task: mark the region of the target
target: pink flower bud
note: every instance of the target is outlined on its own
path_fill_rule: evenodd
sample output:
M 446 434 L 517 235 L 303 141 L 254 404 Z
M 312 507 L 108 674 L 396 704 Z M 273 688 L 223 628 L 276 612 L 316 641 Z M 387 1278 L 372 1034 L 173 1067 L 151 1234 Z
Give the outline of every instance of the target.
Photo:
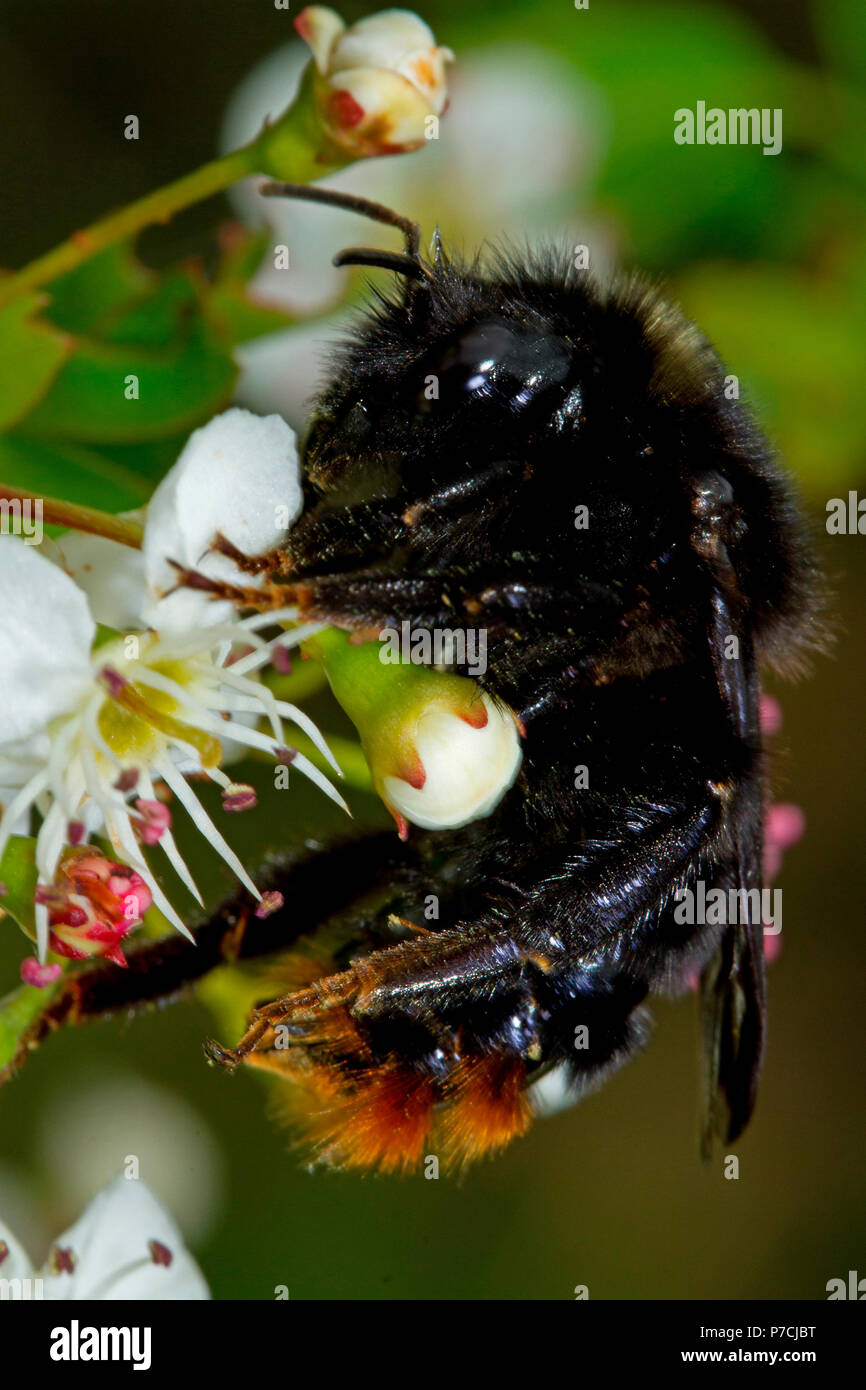
M 105 957 L 120 965 L 127 964 L 119 943 L 139 923 L 152 902 L 151 890 L 140 875 L 125 865 L 109 859 L 99 851 L 89 848 L 68 850 L 60 862 L 53 884 L 37 886 L 36 900 L 48 908 L 49 938 L 51 949 L 64 957 L 80 960 L 95 956 Z

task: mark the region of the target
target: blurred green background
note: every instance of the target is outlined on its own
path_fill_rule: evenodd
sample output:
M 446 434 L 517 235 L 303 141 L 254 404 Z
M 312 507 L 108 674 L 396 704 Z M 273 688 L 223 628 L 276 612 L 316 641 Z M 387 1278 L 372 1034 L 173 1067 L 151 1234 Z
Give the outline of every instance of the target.
M 783 955 L 771 968 L 770 1045 L 757 1116 L 740 1146 L 740 1180 L 725 1181 L 720 1158 L 707 1167 L 697 1158 L 697 1012 L 694 1000 L 656 1004 L 657 1032 L 649 1051 L 578 1108 L 536 1124 L 528 1138 L 462 1181 L 388 1180 L 304 1172 L 267 1114 L 258 1077 L 219 1075 L 203 1065 L 200 1042 L 215 1024 L 201 1000 L 53 1038 L 0 1096 L 0 1211 L 36 1254 L 131 1152 L 180 1220 L 216 1297 L 269 1298 L 280 1284 L 295 1298 L 569 1298 L 584 1283 L 593 1298 L 824 1298 L 827 1280 L 866 1267 L 862 1018 L 864 993 L 863 696 L 866 537 L 825 535 L 826 501 L 866 485 L 866 197 L 866 14 L 854 0 L 743 0 L 726 6 L 592 0 L 586 12 L 565 1 L 429 0 L 420 11 L 457 55 L 453 103 L 436 148 L 392 163 L 413 169 L 401 210 L 441 222 L 447 239 L 563 232 L 601 248 L 600 257 L 659 275 L 715 342 L 796 474 L 831 579 L 834 646 L 807 683 L 779 688 L 787 717 L 776 760 L 776 796 L 806 807 L 808 835 L 785 859 Z M 0 4 L 0 183 L 3 193 L 0 263 L 16 268 L 104 211 L 191 169 L 216 151 L 225 113 L 254 66 L 291 40 L 292 16 L 266 0 L 71 0 Z M 205 346 L 166 377 L 177 415 L 142 443 L 110 419 L 77 415 L 50 395 L 0 443 L 0 478 L 116 508 L 145 498 L 191 427 L 223 406 L 234 385 L 224 354 Z M 783 108 L 784 151 L 773 159 L 756 147 L 678 147 L 673 140 L 673 111 L 696 104 Z M 141 239 L 143 259 L 161 269 L 197 255 L 212 275 L 229 204 L 216 198 Z M 449 170 L 470 158 L 478 94 L 492 93 L 485 138 L 494 148 L 468 198 L 455 196 Z M 256 409 L 280 407 L 279 378 L 293 374 L 291 342 L 261 377 L 252 354 L 237 389 Z M 325 819 L 314 792 L 264 808 L 272 843 Z M 0 992 L 15 985 L 22 940 L 10 922 L 0 937 Z M 186 288 L 160 279 L 167 345 Z M 82 307 L 68 294 L 56 321 L 80 331 Z M 258 828 L 247 820 L 234 840 L 255 856 Z M 123 117 L 140 115 L 140 141 L 122 139 Z M 258 335 L 272 324 L 258 321 L 231 339 Z M 352 187 L 365 188 L 365 166 L 354 169 Z M 373 7 L 344 5 L 347 20 Z M 129 321 L 114 341 L 135 341 Z

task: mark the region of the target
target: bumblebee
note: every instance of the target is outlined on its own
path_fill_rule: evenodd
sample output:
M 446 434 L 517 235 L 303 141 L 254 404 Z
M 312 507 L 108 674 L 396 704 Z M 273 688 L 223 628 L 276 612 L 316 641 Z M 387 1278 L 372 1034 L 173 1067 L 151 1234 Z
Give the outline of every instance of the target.
M 649 995 L 681 993 L 700 976 L 705 1058 L 703 1142 L 736 1140 L 752 1113 L 765 1044 L 766 984 L 759 894 L 768 772 L 759 721 L 759 669 L 796 670 L 812 640 L 819 584 L 808 538 L 790 486 L 703 334 L 640 278 L 603 286 L 555 249 L 464 263 L 446 254 L 439 240 L 425 259 L 416 225 L 367 200 L 305 186 L 267 185 L 263 192 L 341 205 L 402 230 L 402 253 L 351 248 L 335 260 L 393 270 L 401 290 L 378 298 L 334 357 L 330 381 L 317 401 L 304 452 L 305 509 L 283 550 L 241 563 L 270 577 L 271 591 L 309 617 L 368 637 L 388 628 L 486 630 L 488 667 L 478 684 L 517 714 L 524 734 L 521 773 L 490 816 L 457 829 L 348 837 L 272 866 L 266 887 L 282 891 L 286 906 L 259 922 L 239 895 L 199 928 L 196 949 L 179 939 L 133 952 L 123 985 L 110 966 L 83 975 L 75 1010 L 96 1013 L 113 988 L 126 1004 L 195 978 L 227 955 L 260 956 L 307 934 L 337 943 L 279 998 L 257 1009 L 236 1048 L 208 1044 L 208 1057 L 231 1069 L 243 1062 L 279 1072 L 314 1157 L 336 1166 L 406 1171 L 432 1152 L 458 1168 L 500 1148 L 530 1125 L 533 1083 L 555 1069 L 576 1098 L 597 1086 L 645 1044 Z M 748 908 L 726 923 L 682 922 L 676 904 L 700 885 L 734 893 Z M 436 895 L 440 917 L 425 923 L 423 902 Z

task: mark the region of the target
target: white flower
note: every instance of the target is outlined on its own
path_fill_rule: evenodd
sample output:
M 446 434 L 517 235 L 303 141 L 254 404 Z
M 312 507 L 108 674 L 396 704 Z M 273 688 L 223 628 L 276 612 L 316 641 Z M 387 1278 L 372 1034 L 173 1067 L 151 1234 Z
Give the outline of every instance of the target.
M 153 593 L 174 590 L 177 576 L 166 557 L 214 577 L 230 580 L 238 574 L 231 560 L 219 554 L 206 554 L 218 530 L 245 555 L 259 555 L 279 545 L 303 507 L 297 448 L 293 431 L 278 414 L 261 417 L 235 407 L 193 433 L 176 464 L 158 486 L 148 506 L 143 551 L 147 581 Z M 229 615 L 230 604 L 219 610 L 203 595 L 182 588 L 163 598 L 150 596 L 143 612 L 148 625 L 163 631 L 193 627 L 203 608 L 211 611 L 206 620 L 214 622 Z
M 114 628 L 154 627 L 163 635 L 171 631 L 191 631 L 198 623 L 213 624 L 231 617 L 232 604 L 214 601 L 202 592 L 177 587 L 177 574 L 170 561 L 218 579 L 251 584 L 228 557 L 209 550 L 218 532 L 246 555 L 258 555 L 280 545 L 303 506 L 295 434 L 278 414 L 261 417 L 234 407 L 195 431 L 148 503 L 143 544 L 140 551 L 103 538 L 70 532 L 60 543 L 66 567 L 87 594 L 96 620 Z
M 580 1088 L 576 1085 L 567 1065 L 562 1063 L 545 1072 L 539 1079 L 531 1083 L 528 1094 L 534 1113 L 540 1116 L 549 1117 L 574 1107 L 580 1099 Z
M 79 700 L 91 681 L 89 654 L 96 629 L 85 594 L 68 581 L 68 577 L 21 541 L 4 538 L 0 552 L 0 691 L 0 743 L 22 743 Z M 38 685 L 33 680 L 38 671 Z
M 321 116 L 331 140 L 358 157 L 412 150 L 426 142 L 428 118 L 442 114 L 447 100 L 445 64 L 454 58 L 450 50 L 436 45 L 431 29 L 413 12 L 396 8 L 363 19 L 348 29 L 337 13 L 327 7 L 311 6 L 302 11 L 295 24 L 298 32 L 311 48 L 319 78 L 317 89 Z
M 143 1182 L 119 1177 L 95 1196 L 77 1222 L 54 1241 L 43 1269 L 35 1270 L 24 1249 L 0 1220 L 0 1282 L 13 1300 L 40 1297 L 50 1300 L 115 1300 L 120 1301 L 207 1300 L 210 1295 L 204 1277 L 186 1248 L 175 1222 Z
M 339 769 L 312 721 L 294 706 L 278 700 L 255 676 L 277 645 L 294 646 L 318 626 L 309 624 L 265 642 L 257 630 L 295 618 L 288 608 L 235 621 L 230 604 L 213 604 L 203 592 L 168 593 L 175 580 L 169 558 L 227 578 L 238 578 L 236 566 L 224 556 L 204 553 L 221 530 L 241 550 L 257 551 L 279 542 L 299 508 L 298 466 L 292 431 L 275 417 L 265 421 L 233 409 L 196 432 L 147 508 L 142 552 L 94 538 L 64 538 L 63 549 L 78 582 L 15 536 L 0 538 L 0 785 L 15 789 L 0 818 L 0 856 L 21 815 L 34 804 L 44 817 L 37 836 L 36 863 L 39 884 L 51 885 L 73 824 L 79 837 L 105 829 L 119 859 L 140 873 L 160 911 L 181 931 L 187 931 L 143 858 L 138 841 L 158 842 L 178 875 L 200 903 L 202 899 L 169 829 L 153 819 L 155 778 L 163 780 L 206 838 L 257 900 L 258 890 L 185 779 L 183 771 L 202 772 L 224 789 L 226 810 L 242 809 L 255 801 L 251 788 L 236 788 L 220 767 L 224 737 L 283 759 L 287 745 L 282 721 L 289 718 L 307 733 L 338 773 Z M 137 629 L 93 647 L 96 620 L 104 621 L 124 616 Z M 293 753 L 291 762 L 345 809 L 345 803 L 325 776 L 301 753 Z M 48 938 L 48 908 L 37 901 L 35 915 L 40 958 L 44 959 Z M 267 735 L 247 722 L 264 717 L 271 728 Z M 254 650 L 232 661 L 240 645 Z
M 483 694 L 481 700 L 486 719 L 480 714 L 471 718 L 434 705 L 420 713 L 415 724 L 412 742 L 418 761 L 418 770 L 411 782 L 401 777 L 385 776 L 382 782 L 383 798 L 399 822 L 402 818 L 417 826 L 429 829 L 456 828 L 489 815 L 516 778 L 522 759 L 518 730 L 513 715 Z

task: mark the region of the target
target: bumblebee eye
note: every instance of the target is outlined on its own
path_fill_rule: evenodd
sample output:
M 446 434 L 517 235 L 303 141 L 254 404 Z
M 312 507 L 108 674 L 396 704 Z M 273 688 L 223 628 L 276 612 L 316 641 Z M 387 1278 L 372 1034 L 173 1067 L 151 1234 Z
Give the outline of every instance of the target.
M 490 320 L 474 326 L 425 364 L 423 385 L 417 396 L 416 407 L 422 413 L 458 408 L 465 403 L 491 401 L 514 411 L 520 410 L 537 399 L 541 393 L 565 381 L 571 364 L 571 353 L 568 343 L 558 335 L 501 320 Z

